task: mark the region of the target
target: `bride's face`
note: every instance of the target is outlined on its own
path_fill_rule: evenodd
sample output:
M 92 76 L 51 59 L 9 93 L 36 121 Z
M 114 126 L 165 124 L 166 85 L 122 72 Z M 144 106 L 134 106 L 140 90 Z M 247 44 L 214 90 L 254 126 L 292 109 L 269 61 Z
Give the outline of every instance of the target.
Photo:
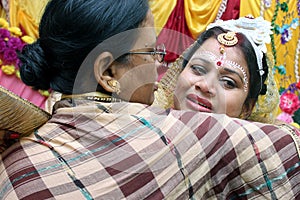
M 179 76 L 177 86 L 174 95 L 174 103 L 175 109 L 196 110 L 196 111 L 227 114 L 228 116 L 235 117 L 239 117 L 241 113 L 248 111 L 244 104 L 248 94 L 249 86 L 249 72 L 247 63 L 241 50 L 237 47 L 225 47 L 226 56 L 220 52 L 220 44 L 216 39 L 211 38 L 206 40 L 191 58 L 185 68 Z

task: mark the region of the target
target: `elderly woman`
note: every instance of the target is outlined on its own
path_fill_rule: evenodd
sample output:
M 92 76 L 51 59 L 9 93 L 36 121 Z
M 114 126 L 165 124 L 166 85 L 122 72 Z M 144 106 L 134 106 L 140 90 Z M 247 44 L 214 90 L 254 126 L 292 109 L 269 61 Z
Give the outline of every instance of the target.
M 298 153 L 296 143 L 290 133 L 277 127 L 230 118 L 226 115 L 188 111 L 164 110 L 146 105 L 152 103 L 156 87 L 154 83 L 157 77 L 156 64 L 162 61 L 165 53 L 162 45 L 155 46 L 156 40 L 152 17 L 146 0 L 101 1 L 97 0 L 51 0 L 47 6 L 40 25 L 40 38 L 38 42 L 27 47 L 22 53 L 21 77 L 28 84 L 38 88 L 51 88 L 62 93 L 62 100 L 55 104 L 52 118 L 44 125 L 29 136 L 23 138 L 2 154 L 0 165 L 0 199 L 7 199 L 195 199 L 204 199 L 215 198 L 219 199 L 258 198 L 299 198 L 300 193 L 299 182 L 300 178 Z

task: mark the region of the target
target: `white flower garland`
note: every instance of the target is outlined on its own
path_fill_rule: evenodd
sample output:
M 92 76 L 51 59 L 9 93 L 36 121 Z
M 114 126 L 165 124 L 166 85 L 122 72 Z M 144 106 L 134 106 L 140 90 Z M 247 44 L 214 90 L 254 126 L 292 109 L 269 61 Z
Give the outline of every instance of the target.
M 300 47 L 300 40 L 299 38 L 298 41 L 297 47 L 295 53 L 295 63 L 294 68 L 295 72 L 296 82 L 299 82 L 300 81 L 299 78 L 299 70 L 298 72 L 299 68 L 298 61 L 299 61 Z M 299 33 L 299 37 L 300 39 L 300 34 Z

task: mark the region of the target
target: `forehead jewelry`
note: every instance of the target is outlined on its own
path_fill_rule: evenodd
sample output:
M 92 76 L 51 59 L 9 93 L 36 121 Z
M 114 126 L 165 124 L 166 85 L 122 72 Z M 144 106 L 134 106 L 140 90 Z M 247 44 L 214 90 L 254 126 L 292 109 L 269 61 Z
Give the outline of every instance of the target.
M 238 43 L 238 39 L 235 32 L 228 32 L 226 33 L 222 33 L 217 36 L 217 39 L 220 44 L 219 51 L 221 55 L 219 58 L 216 55 L 209 51 L 205 51 L 202 53 L 200 54 L 205 54 L 205 56 L 209 55 L 208 56 L 212 61 L 216 63 L 216 69 L 218 69 L 226 64 L 232 67 L 233 68 L 238 69 L 242 72 L 243 76 L 244 87 L 244 91 L 247 92 L 248 86 L 248 79 L 247 74 L 243 67 L 238 64 L 238 63 L 228 60 L 226 60 L 226 54 L 225 47 L 230 47 L 234 46 Z
M 225 46 L 226 47 L 230 47 L 236 45 L 238 42 L 238 40 L 236 36 L 235 32 L 228 32 L 226 33 L 222 33 L 217 36 L 217 39 L 220 44 L 221 44 L 219 48 L 220 54 L 221 54 L 220 59 L 216 61 L 216 65 L 220 67 L 221 65 L 222 67 L 226 58 Z
M 263 84 L 262 77 L 265 73 L 262 62 L 263 56 L 267 51 L 266 43 L 271 43 L 271 37 L 270 37 L 273 33 L 272 31 L 273 27 L 271 26 L 271 22 L 264 20 L 263 17 L 257 17 L 257 18 L 246 16 L 247 17 L 242 17 L 236 20 L 218 20 L 214 23 L 208 25 L 206 30 L 213 28 L 218 26 L 231 31 L 232 32 L 237 32 L 243 34 L 249 41 L 255 52 L 258 68 L 258 72 L 260 76 L 261 82 L 261 90 Z M 234 39 L 230 40 L 230 36 L 226 39 L 223 35 L 223 38 L 220 37 L 219 42 L 226 41 L 226 43 L 230 45 L 230 44 L 234 43 Z
M 224 45 L 229 47 L 234 46 L 238 43 L 238 38 L 236 37 L 236 33 L 234 32 L 228 32 L 226 33 L 222 33 L 217 36 L 217 38 L 218 42 Z
M 228 65 L 233 68 L 238 69 L 242 72 L 243 76 L 244 87 L 244 91 L 247 92 L 248 88 L 248 79 L 247 74 L 243 67 L 237 63 L 233 61 L 227 60 L 219 60 L 222 59 L 222 55 L 221 58 L 219 58 L 213 53 L 209 51 L 204 51 L 200 53 L 200 55 L 204 55 L 202 56 L 207 57 L 211 60 L 216 63 L 216 69 L 220 69 L 219 68 L 224 66 L 224 64 Z M 222 63 L 222 65 L 218 65 L 221 61 Z

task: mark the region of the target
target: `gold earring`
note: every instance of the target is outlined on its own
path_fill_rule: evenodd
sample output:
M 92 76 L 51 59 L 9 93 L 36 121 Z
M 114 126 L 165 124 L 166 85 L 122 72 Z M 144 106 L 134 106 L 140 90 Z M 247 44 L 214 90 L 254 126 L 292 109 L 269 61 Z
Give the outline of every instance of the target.
M 110 87 L 112 87 L 114 93 L 115 92 L 117 94 L 121 93 L 120 92 L 120 83 L 116 80 L 108 80 L 107 82 Z

